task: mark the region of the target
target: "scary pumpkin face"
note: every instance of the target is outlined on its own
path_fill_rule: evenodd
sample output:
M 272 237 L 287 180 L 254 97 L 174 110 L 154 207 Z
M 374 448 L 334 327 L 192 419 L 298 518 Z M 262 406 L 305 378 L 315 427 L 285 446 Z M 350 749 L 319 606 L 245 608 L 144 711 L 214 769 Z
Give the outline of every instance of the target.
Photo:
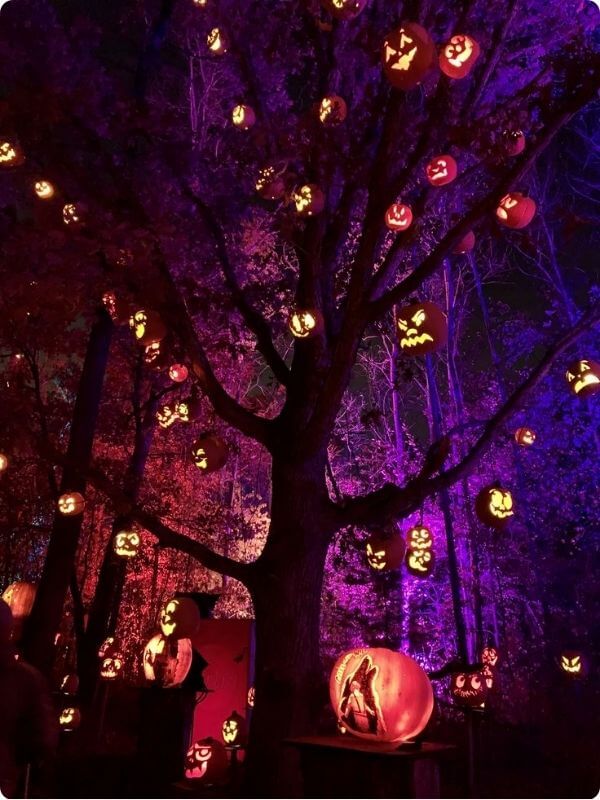
M 225 441 L 221 438 L 215 435 L 204 435 L 197 440 L 192 446 L 192 457 L 194 465 L 203 472 L 207 474 L 220 469 L 226 464 L 228 457 L 228 447 Z
M 116 555 L 123 558 L 132 558 L 137 556 L 141 540 L 139 533 L 135 531 L 120 531 L 115 536 L 113 542 L 113 549 Z
M 82 218 L 80 210 L 74 203 L 68 203 L 63 206 L 62 216 L 64 224 L 68 226 L 75 227 L 79 225 L 82 222 Z
M 502 145 L 504 150 L 507 155 L 512 156 L 518 155 L 524 151 L 526 144 L 524 133 L 520 130 L 505 130 L 502 134 Z
M 251 708 L 253 708 L 255 704 L 255 688 L 256 687 L 252 686 L 248 688 L 247 699 L 247 705 Z
M 590 396 L 600 391 L 600 364 L 590 359 L 585 359 L 572 362 L 569 366 L 566 372 L 566 378 L 571 390 L 575 395 L 583 397 Z
M 565 650 L 560 654 L 559 661 L 559 666 L 563 673 L 572 678 L 580 678 L 585 676 L 587 671 L 583 654 L 579 651 Z
M 190 638 L 196 634 L 200 625 L 200 613 L 197 604 L 190 597 L 178 597 L 171 599 L 163 605 L 160 614 L 159 622 L 161 630 L 164 636 L 175 639 Z
M 496 216 L 501 225 L 514 229 L 521 229 L 527 226 L 532 220 L 536 211 L 536 206 L 535 201 L 519 192 L 511 192 L 502 197 L 496 209 Z
M 320 318 L 316 310 L 306 309 L 295 309 L 290 315 L 288 319 L 288 327 L 290 331 L 295 338 L 307 338 L 319 332 L 320 328 Z
M 406 555 L 405 563 L 408 572 L 416 577 L 427 577 L 433 570 L 435 559 L 433 551 L 429 550 L 416 550 L 408 549 Z
M 77 693 L 79 686 L 79 680 L 78 676 L 74 673 L 70 673 L 65 675 L 62 680 L 60 688 L 61 692 L 66 695 L 74 695 Z
M 473 708 L 484 708 L 488 691 L 488 687 L 485 678 L 480 671 L 471 673 L 460 673 L 452 675 L 450 687 L 451 694 L 458 705 Z
M 481 521 L 490 526 L 499 529 L 504 528 L 514 514 L 514 504 L 511 492 L 495 484 L 481 489 L 477 496 L 475 505 L 476 513 Z
M 256 120 L 256 114 L 250 106 L 242 104 L 237 104 L 232 110 L 232 122 L 235 127 L 241 130 L 247 130 L 255 124 Z
M 353 19 L 359 15 L 366 5 L 367 0 L 322 0 L 323 5 L 335 18 L 342 20 L 348 20 Z
M 214 54 L 219 55 L 223 55 L 227 52 L 229 44 L 227 37 L 221 29 L 215 26 L 209 33 L 207 37 L 207 45 L 209 50 Z
M 5 454 L 1 453 L 0 454 L 0 472 L 1 472 L 5 471 L 8 467 L 9 462 L 8 458 Z
M 262 168 L 259 172 L 255 187 L 257 192 L 263 199 L 272 200 L 280 199 L 285 194 L 285 183 L 282 176 L 283 170 L 278 171 L 273 165 Z
M 114 680 L 120 676 L 124 663 L 123 658 L 121 654 L 116 653 L 111 656 L 108 656 L 102 659 L 100 667 L 100 677 L 105 680 Z
M 85 498 L 78 492 L 69 492 L 60 496 L 57 503 L 59 512 L 66 516 L 76 516 L 83 513 L 85 505 Z
M 226 779 L 228 762 L 226 750 L 221 743 L 211 738 L 206 738 L 197 742 L 188 750 L 185 760 L 185 777 L 189 780 L 200 780 L 205 784 L 220 784 Z
M 81 722 L 81 714 L 78 708 L 72 707 L 66 707 L 61 710 L 59 717 L 59 725 L 62 731 L 72 731 L 77 729 Z
M 411 89 L 419 85 L 433 64 L 435 56 L 435 46 L 429 34 L 418 24 L 410 22 L 404 24 L 399 28 L 391 32 L 385 37 L 382 50 L 383 69 L 387 79 L 394 87 L 406 90 Z
M 449 41 L 442 50 L 439 57 L 439 63 L 441 71 L 450 78 L 458 79 L 466 77 L 470 72 L 478 58 L 480 54 L 480 48 L 478 44 L 472 37 L 461 34 L 455 34 Z
M 496 648 L 492 646 L 487 646 L 483 648 L 481 655 L 481 660 L 484 665 L 488 665 L 494 667 L 497 665 L 499 658 L 498 652 Z
M 470 251 L 474 248 L 475 242 L 475 236 L 472 230 L 465 234 L 465 236 L 454 246 L 453 251 L 454 254 L 463 254 Z
M 450 183 L 457 177 L 457 163 L 453 157 L 449 155 L 440 155 L 430 160 L 426 167 L 426 175 L 430 184 L 434 186 L 442 186 Z
M 318 108 L 318 114 L 319 120 L 325 127 L 333 127 L 342 123 L 345 119 L 347 115 L 347 105 L 343 98 L 337 95 L 332 94 L 324 97 L 321 101 Z
M 384 219 L 386 226 L 393 231 L 403 231 L 409 228 L 413 220 L 413 215 L 410 206 L 400 203 L 394 203 L 387 208 Z
M 238 747 L 245 745 L 246 733 L 246 723 L 244 718 L 234 710 L 231 714 L 223 723 L 222 728 L 222 737 L 226 745 Z
M 407 548 L 414 550 L 430 550 L 433 545 L 433 541 L 431 533 L 429 529 L 422 525 L 412 527 L 407 534 Z
M 193 657 L 193 648 L 189 638 L 175 639 L 166 638 L 161 634 L 157 634 L 149 640 L 144 649 L 143 656 L 143 668 L 145 679 L 163 688 L 168 688 L 180 685 L 186 678 L 190 670 Z
M 166 334 L 166 328 L 158 313 L 154 311 L 141 309 L 137 311 L 130 317 L 129 324 L 130 328 L 133 332 L 136 340 L 142 345 L 146 347 L 162 340 Z
M 526 427 L 519 427 L 515 432 L 514 436 L 517 443 L 522 446 L 530 446 L 534 444 L 536 437 L 536 435 L 534 431 Z
M 6 141 L 0 141 L 0 168 L 9 168 L 21 165 L 25 159 L 23 152 L 17 143 Z
M 405 307 L 398 313 L 397 322 L 397 330 L 400 347 L 403 353 L 411 356 L 422 355 L 437 351 L 445 345 L 447 341 L 448 331 L 446 317 L 442 311 L 437 306 L 430 302 L 424 302 Z
M 380 534 L 373 534 L 366 543 L 366 555 L 369 566 L 376 571 L 390 570 L 397 569 L 402 563 L 404 557 L 405 549 L 404 541 L 398 533 L 394 533 L 391 537 Z
M 322 211 L 325 204 L 325 196 L 319 187 L 315 184 L 306 184 L 295 190 L 293 194 L 293 199 L 296 211 L 299 216 L 306 217 L 314 216 Z
M 187 379 L 189 374 L 188 369 L 185 365 L 181 364 L 172 364 L 169 369 L 168 373 L 169 377 L 173 382 L 178 383 L 182 383 Z
M 36 195 L 39 199 L 45 200 L 53 198 L 55 193 L 55 190 L 52 184 L 48 181 L 42 180 L 34 183 L 34 191 Z

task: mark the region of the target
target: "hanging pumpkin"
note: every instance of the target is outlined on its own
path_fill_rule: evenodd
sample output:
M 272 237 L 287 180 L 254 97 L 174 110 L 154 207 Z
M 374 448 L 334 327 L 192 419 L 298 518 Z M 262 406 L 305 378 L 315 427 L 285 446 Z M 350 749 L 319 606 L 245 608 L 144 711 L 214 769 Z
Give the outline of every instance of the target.
M 470 708 L 484 708 L 489 688 L 481 671 L 469 673 L 458 673 L 451 676 L 450 692 L 457 705 Z
M 517 443 L 522 446 L 529 446 L 534 444 L 536 437 L 536 435 L 534 431 L 527 427 L 519 427 L 515 432 L 514 436 Z
M 81 714 L 79 709 L 75 707 L 66 707 L 61 710 L 59 717 L 59 725 L 61 730 L 67 732 L 75 730 L 81 725 Z
M 68 695 L 73 695 L 77 694 L 79 687 L 79 679 L 77 674 L 73 673 L 69 673 L 64 676 L 62 680 L 60 689 L 63 694 Z
M 189 374 L 188 369 L 185 365 L 181 364 L 172 364 L 169 369 L 168 374 L 170 379 L 175 383 L 181 383 L 186 381 Z
M 143 654 L 143 668 L 145 679 L 163 688 L 170 688 L 180 685 L 186 678 L 191 668 L 193 656 L 193 648 L 189 638 L 174 639 L 166 637 L 159 633 L 152 637 L 145 646 Z
M 198 741 L 189 748 L 185 760 L 185 777 L 189 780 L 200 781 L 207 785 L 221 784 L 226 781 L 228 766 L 227 754 L 223 744 L 210 737 Z
M 356 18 L 366 6 L 367 0 L 321 0 L 323 6 L 336 18 L 342 20 L 350 20 Z
M 156 311 L 140 309 L 131 316 L 129 322 L 130 329 L 133 331 L 135 338 L 139 344 L 147 346 L 160 341 L 166 336 L 166 328 L 159 315 Z
M 444 346 L 447 342 L 448 332 L 446 316 L 439 307 L 430 302 L 412 304 L 403 308 L 398 314 L 397 321 L 398 335 L 400 347 L 403 353 L 413 356 L 435 352 Z
M 214 54 L 219 55 L 223 55 L 227 52 L 229 45 L 228 39 L 225 33 L 219 27 L 214 27 L 209 33 L 207 37 L 207 45 L 209 50 Z
M 248 688 L 247 699 L 247 705 L 251 708 L 253 708 L 255 704 L 255 688 L 256 687 L 252 686 Z
M 235 127 L 241 130 L 247 130 L 255 124 L 256 120 L 256 116 L 254 111 L 250 106 L 243 104 L 237 104 L 232 110 L 232 122 Z
M 454 246 L 453 251 L 454 254 L 463 254 L 470 251 L 474 248 L 475 242 L 475 236 L 473 231 L 468 231 L 460 241 Z
M 430 530 L 426 527 L 421 525 L 411 527 L 407 534 L 407 547 L 405 563 L 408 571 L 417 577 L 426 577 L 432 572 L 434 564 L 433 539 Z
M 433 694 L 431 684 L 424 670 L 409 656 L 383 648 L 359 648 L 348 651 L 339 657 L 332 670 L 329 685 L 331 702 L 338 721 L 351 733 L 361 738 L 381 741 L 396 742 L 412 739 L 425 728 L 433 709 Z
M 5 141 L 0 141 L 0 168 L 10 168 L 19 166 L 26 160 L 23 152 L 19 145 L 15 142 Z
M 288 319 L 288 327 L 290 331 L 295 338 L 307 338 L 320 332 L 322 327 L 320 314 L 315 309 L 300 309 L 296 308 L 290 315 Z
M 83 222 L 82 207 L 71 203 L 63 205 L 62 215 L 64 224 L 71 227 L 76 227 Z
M 9 462 L 8 458 L 4 453 L 0 453 L 0 473 L 4 471 L 8 468 Z
M 274 165 L 270 165 L 260 169 L 255 187 L 257 192 L 263 199 L 272 200 L 280 199 L 284 194 L 286 189 L 283 177 L 283 171 L 277 171 Z
M 526 140 L 524 134 L 521 130 L 504 130 L 502 136 L 502 143 L 505 153 L 510 156 L 514 156 L 518 155 L 524 151 L 526 144 Z
M 384 219 L 386 226 L 393 231 L 403 231 L 409 228 L 413 220 L 413 215 L 410 206 L 402 203 L 394 203 L 387 208 Z
M 481 660 L 484 665 L 488 665 L 492 667 L 496 667 L 499 659 L 499 655 L 497 649 L 491 645 L 487 645 L 482 649 L 481 656 Z
M 366 544 L 366 555 L 369 566 L 376 571 L 393 570 L 401 566 L 405 552 L 405 545 L 403 540 L 397 532 L 390 536 L 385 536 L 385 534 L 374 534 L 370 536 Z
M 85 506 L 85 500 L 82 494 L 78 492 L 68 492 L 59 497 L 57 505 L 60 513 L 66 516 L 76 516 L 83 513 Z
M 103 658 L 100 665 L 100 676 L 102 679 L 107 681 L 114 680 L 120 676 L 124 665 L 124 660 L 122 654 L 116 652 Z
M 572 362 L 569 366 L 566 372 L 566 379 L 571 390 L 575 395 L 583 397 L 591 396 L 600 390 L 600 364 L 590 359 L 584 359 Z
M 583 653 L 579 651 L 571 650 L 565 650 L 561 652 L 559 659 L 559 665 L 562 672 L 572 678 L 583 678 L 587 673 L 587 665 Z
M 441 71 L 450 78 L 459 79 L 466 77 L 472 69 L 480 54 L 480 49 L 479 45 L 472 37 L 462 34 L 455 34 L 451 38 L 443 48 L 439 56 L 439 63 Z
M 170 357 L 167 349 L 164 345 L 164 341 L 157 341 L 144 347 L 143 356 L 143 360 L 145 364 L 152 366 L 155 370 L 160 371 L 166 367 L 170 360 Z
M 480 520 L 486 524 L 497 529 L 501 529 L 505 527 L 514 513 L 514 504 L 511 492 L 496 484 L 492 484 L 481 489 L 477 496 L 475 506 L 476 513 Z
M 244 718 L 234 710 L 226 720 L 222 723 L 222 737 L 226 745 L 234 747 L 241 747 L 245 745 L 247 735 L 246 722 Z
M 401 27 L 389 33 L 384 40 L 382 54 L 384 74 L 393 87 L 408 90 L 418 86 L 435 62 L 435 46 L 433 41 L 426 30 L 415 22 L 403 23 Z
M 7 603 L 11 610 L 13 618 L 17 620 L 23 619 L 29 616 L 32 610 L 37 590 L 36 585 L 25 581 L 18 581 L 10 584 L 5 590 L 2 595 L 2 600 Z
M 456 178 L 458 170 L 457 161 L 451 156 L 446 154 L 434 157 L 428 163 L 426 167 L 426 177 L 430 184 L 434 186 L 441 186 L 449 184 Z
M 319 104 L 318 111 L 318 116 L 321 123 L 327 127 L 334 127 L 344 122 L 347 115 L 347 106 L 345 100 L 341 97 L 334 94 L 324 96 Z
M 205 434 L 195 441 L 192 447 L 192 456 L 194 465 L 199 469 L 206 474 L 219 470 L 226 464 L 229 452 L 227 443 L 220 437 L 214 434 Z
M 183 423 L 188 423 L 197 420 L 201 413 L 202 407 L 200 398 L 192 396 L 175 404 L 174 412 L 179 420 Z
M 178 420 L 178 416 L 171 407 L 170 405 L 166 404 L 156 411 L 156 416 L 159 426 L 164 429 L 168 428 Z
M 536 204 L 534 200 L 518 192 L 512 192 L 506 194 L 499 202 L 496 212 L 497 218 L 502 225 L 514 229 L 521 229 L 527 226 L 532 220 L 536 211 Z
M 193 599 L 186 597 L 174 597 L 165 603 L 160 612 L 159 624 L 163 635 L 175 639 L 190 638 L 196 634 L 200 626 L 200 612 L 198 606 Z
M 309 217 L 320 213 L 323 209 L 325 205 L 325 196 L 321 189 L 315 184 L 307 184 L 300 187 L 293 192 L 293 199 L 296 211 L 300 217 Z
M 34 191 L 36 195 L 39 199 L 45 200 L 52 199 L 55 194 L 55 190 L 53 186 L 49 181 L 42 180 L 34 182 Z
M 128 559 L 137 556 L 140 544 L 141 544 L 141 537 L 137 531 L 131 531 L 123 530 L 116 534 L 113 541 L 113 550 L 117 556 Z

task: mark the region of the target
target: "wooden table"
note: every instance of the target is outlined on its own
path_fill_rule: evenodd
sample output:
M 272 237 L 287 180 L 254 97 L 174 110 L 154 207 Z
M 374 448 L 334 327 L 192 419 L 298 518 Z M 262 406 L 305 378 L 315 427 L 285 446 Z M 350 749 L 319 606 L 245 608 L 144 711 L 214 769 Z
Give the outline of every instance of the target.
M 303 797 L 312 798 L 440 798 L 440 761 L 452 755 L 455 749 L 453 745 L 425 742 L 415 746 L 372 742 L 342 735 L 330 736 L 301 737 L 287 740 L 286 744 L 299 750 L 304 788 Z

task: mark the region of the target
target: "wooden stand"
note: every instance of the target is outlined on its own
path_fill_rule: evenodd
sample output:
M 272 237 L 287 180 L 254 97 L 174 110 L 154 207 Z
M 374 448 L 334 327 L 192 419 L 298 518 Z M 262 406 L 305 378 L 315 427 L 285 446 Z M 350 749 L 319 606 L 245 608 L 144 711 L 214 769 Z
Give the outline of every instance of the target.
M 303 797 L 350 798 L 440 798 L 440 785 L 439 764 L 442 759 L 451 755 L 455 749 L 452 745 L 432 743 L 404 744 L 374 743 L 354 738 L 339 736 L 296 737 L 285 743 L 299 750 L 304 788 Z

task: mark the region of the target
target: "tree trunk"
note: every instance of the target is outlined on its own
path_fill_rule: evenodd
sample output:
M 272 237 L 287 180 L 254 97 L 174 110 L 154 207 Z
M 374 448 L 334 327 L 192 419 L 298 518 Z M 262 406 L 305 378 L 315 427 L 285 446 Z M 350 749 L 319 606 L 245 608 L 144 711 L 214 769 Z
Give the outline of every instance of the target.
M 54 656 L 54 640 L 60 624 L 65 600 L 73 572 L 83 515 L 72 517 L 65 516 L 56 511 L 41 579 L 39 584 L 33 609 L 26 627 L 24 649 L 27 659 L 48 675 L 51 673 Z M 97 417 L 99 408 L 113 325 L 107 313 L 102 309 L 91 331 L 72 419 L 66 464 L 62 474 L 60 492 L 73 491 L 85 493 L 86 483 L 84 475 L 90 461 Z

